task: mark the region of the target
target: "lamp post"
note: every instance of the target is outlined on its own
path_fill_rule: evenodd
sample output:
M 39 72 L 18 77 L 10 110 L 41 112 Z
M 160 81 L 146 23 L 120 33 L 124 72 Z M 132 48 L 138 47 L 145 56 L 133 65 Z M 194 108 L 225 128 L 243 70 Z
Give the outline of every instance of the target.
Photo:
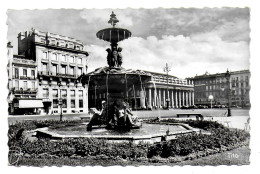
M 225 74 L 225 75 L 227 82 L 227 92 L 228 106 L 228 111 L 227 115 L 228 117 L 231 116 L 230 100 L 230 72 L 228 70 L 228 68 Z
M 209 95 L 209 99 L 211 102 L 211 115 L 209 116 L 212 116 L 212 102 L 214 97 L 212 96 L 214 95 Z
M 60 89 L 60 96 L 59 101 L 58 105 L 59 103 L 60 109 L 60 121 L 62 121 L 62 115 L 63 117 L 62 112 L 62 105 L 63 105 L 61 93 L 61 88 L 60 88 L 61 86 L 61 82 L 59 82 L 58 85 Z
M 166 67 L 164 68 L 164 72 L 168 73 L 167 74 L 167 96 L 166 101 L 167 109 L 169 109 L 169 96 L 168 83 L 168 75 L 169 71 L 171 71 L 169 68 L 167 63 L 166 62 Z

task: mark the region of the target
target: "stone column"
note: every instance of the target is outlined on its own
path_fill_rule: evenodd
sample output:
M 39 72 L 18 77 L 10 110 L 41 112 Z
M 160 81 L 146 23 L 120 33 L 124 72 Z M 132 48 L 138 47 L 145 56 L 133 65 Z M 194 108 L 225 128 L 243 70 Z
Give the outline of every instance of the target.
M 176 89 L 175 94 L 175 105 L 177 109 L 178 107 L 178 91 Z
M 187 92 L 189 93 L 189 105 L 192 105 L 191 98 L 191 91 Z
M 166 104 L 164 103 L 166 103 L 165 100 L 165 89 L 161 89 L 163 90 L 163 106 L 164 108 Z
M 141 89 L 140 92 L 140 102 L 141 108 L 145 108 L 145 91 Z
M 152 101 L 151 88 L 148 88 L 149 92 L 148 90 L 148 106 L 152 107 L 150 106 L 152 106 Z
M 179 106 L 180 108 L 182 104 L 181 99 L 181 91 L 179 91 Z
M 154 106 L 158 106 L 157 103 L 157 95 L 156 88 L 154 88 L 154 99 L 153 97 L 154 101 Z
M 171 102 L 170 89 L 168 91 L 167 97 L 168 96 L 167 100 L 168 98 L 169 100 L 169 109 L 171 106 L 172 102 Z M 167 103 L 166 104 L 167 106 Z
M 194 105 L 194 91 L 192 91 L 192 105 Z
M 173 109 L 174 107 L 174 92 L 175 91 L 171 90 L 171 103 Z
M 182 98 L 182 105 L 185 106 L 185 92 L 183 90 L 182 95 L 183 93 Z
M 162 90 L 158 89 L 158 108 L 161 108 L 161 91 Z
M 188 98 L 188 91 L 185 92 L 186 96 L 186 105 L 189 105 L 190 106 Z

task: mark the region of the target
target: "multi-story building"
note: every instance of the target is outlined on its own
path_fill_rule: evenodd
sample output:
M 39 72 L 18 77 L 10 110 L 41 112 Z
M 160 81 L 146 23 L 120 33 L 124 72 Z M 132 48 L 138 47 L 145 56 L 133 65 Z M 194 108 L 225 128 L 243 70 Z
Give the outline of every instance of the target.
M 230 80 L 231 90 L 231 104 L 234 106 L 238 106 L 245 107 L 250 106 L 250 100 L 249 96 L 250 86 L 249 79 L 250 81 L 250 74 L 249 70 L 243 70 L 239 71 L 231 72 Z
M 37 92 L 36 69 L 36 65 L 35 61 L 26 59 L 25 58 L 24 56 L 13 55 L 13 59 L 11 60 L 12 62 L 9 67 L 10 68 L 8 77 L 9 81 L 8 84 L 9 92 L 9 96 L 8 101 L 10 101 L 9 104 L 9 112 L 14 114 L 37 113 L 40 111 L 38 109 L 43 107 L 42 101 L 40 99 L 36 98 Z
M 62 112 L 65 113 L 75 113 L 79 112 L 86 113 L 88 112 L 88 87 L 78 83 L 77 78 L 82 74 L 87 72 L 87 60 L 88 52 L 86 51 L 82 42 L 78 40 L 68 37 L 32 29 L 31 31 L 21 32 L 18 36 L 18 56 L 14 56 L 14 60 L 16 59 L 25 63 L 28 68 L 27 71 L 28 75 L 23 67 L 18 77 L 26 78 L 27 82 L 27 88 L 31 89 L 34 84 L 37 91 L 35 98 L 41 100 L 42 104 L 42 108 L 39 108 L 37 113 L 42 114 L 53 114 Z M 14 66 L 11 73 L 15 76 L 11 78 L 16 84 L 15 78 L 16 70 Z M 22 83 L 26 89 L 26 82 L 23 78 L 24 81 L 19 83 L 17 86 L 12 86 L 20 88 L 21 83 Z M 34 72 L 34 83 L 31 78 L 29 82 L 28 77 L 23 77 L 26 75 L 32 77 Z M 31 102 L 31 108 L 35 103 L 31 101 L 26 101 L 27 105 Z M 59 100 L 62 105 L 62 110 L 59 106 Z M 20 109 L 20 100 L 18 106 Z
M 227 73 L 222 73 L 212 74 L 206 73 L 203 75 L 196 76 L 192 78 L 187 78 L 194 81 L 194 96 L 196 105 L 210 105 L 211 102 L 208 96 L 213 95 L 213 101 L 212 101 L 214 105 L 229 105 L 243 107 L 250 106 L 249 94 L 250 88 L 249 82 L 250 74 L 249 70 L 243 70 L 241 71 L 235 71 Z
M 168 75 L 161 73 L 149 72 L 147 72 L 151 74 L 151 78 L 145 85 L 145 91 L 147 104 L 148 106 L 157 107 L 166 107 L 167 103 L 168 100 L 169 104 L 169 107 L 174 108 L 180 108 L 183 106 L 190 106 L 194 105 L 194 86 L 192 81 L 190 80 L 182 79 L 175 77 L 177 76 Z

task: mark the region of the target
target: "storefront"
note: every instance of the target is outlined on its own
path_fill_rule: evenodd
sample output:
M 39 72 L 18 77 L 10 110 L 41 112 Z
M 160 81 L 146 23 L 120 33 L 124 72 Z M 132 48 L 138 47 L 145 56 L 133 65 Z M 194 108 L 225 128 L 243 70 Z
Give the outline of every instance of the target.
M 18 100 L 14 101 L 14 114 L 17 115 L 37 115 L 42 113 L 42 110 L 44 106 L 43 107 L 43 103 L 42 100 L 36 100 L 38 99 L 32 100 L 33 99 L 28 100 L 22 99 L 23 100 Z

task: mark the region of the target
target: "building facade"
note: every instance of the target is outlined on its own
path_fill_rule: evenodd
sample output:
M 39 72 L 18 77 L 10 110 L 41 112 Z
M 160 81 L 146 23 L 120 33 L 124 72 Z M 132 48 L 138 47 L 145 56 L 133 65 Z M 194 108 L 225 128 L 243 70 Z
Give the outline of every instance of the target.
M 167 106 L 167 102 L 169 102 L 168 106 L 171 108 L 180 108 L 183 106 L 190 106 L 194 105 L 194 86 L 192 81 L 191 80 L 181 79 L 171 75 L 162 74 L 162 73 L 149 72 L 152 76 L 150 80 L 145 84 L 145 100 L 143 97 L 143 102 L 141 103 L 146 103 L 147 106 L 155 107 L 159 107 L 159 108 Z
M 146 71 L 136 70 L 132 70 L 132 72 L 121 77 L 121 82 L 116 87 L 112 87 L 113 85 L 111 77 L 102 81 L 107 81 L 107 84 L 100 84 L 103 82 L 98 82 L 89 86 L 89 106 L 96 108 L 101 108 L 101 100 L 109 101 L 108 98 L 118 99 L 123 97 L 129 103 L 131 108 L 136 109 L 166 108 L 168 103 L 168 108 L 180 108 L 183 106 L 189 106 L 194 105 L 194 85 L 190 80 L 180 79 L 174 76 L 158 73 Z M 145 80 L 137 75 L 136 71 L 137 71 L 146 76 Z M 108 92 L 111 88 L 117 89 L 119 91 L 115 91 Z M 100 78 L 108 77 L 100 73 Z M 120 74 L 118 77 L 115 74 L 114 78 L 119 78 Z M 90 81 L 94 79 L 93 77 L 90 77 Z M 132 83 L 134 78 L 136 82 Z M 130 82 L 132 85 L 128 86 Z M 97 77 L 94 78 L 98 79 Z
M 84 47 L 83 43 L 81 41 L 68 37 L 32 29 L 31 31 L 21 32 L 18 36 L 18 55 L 13 57 L 12 65 L 8 65 L 10 73 L 9 77 L 12 85 L 9 89 L 14 88 L 32 89 L 36 92 L 34 98 L 41 101 L 37 104 L 31 100 L 31 96 L 23 105 L 22 99 L 18 97 L 10 98 L 10 100 L 18 101 L 16 105 L 16 110 L 20 110 L 25 104 L 27 108 L 34 108 L 34 114 L 60 114 L 61 109 L 63 113 L 88 113 L 88 86 L 78 83 L 77 78 L 82 74 L 87 72 L 87 58 L 88 54 Z M 24 65 L 15 63 L 13 63 L 18 61 L 22 61 Z M 16 78 L 18 68 L 19 85 Z M 21 112 L 15 112 L 14 110 L 13 114 L 24 114 Z M 27 75 L 25 69 L 23 66 L 27 66 Z M 62 105 L 62 110 L 59 105 L 59 100 Z
M 210 105 L 211 101 L 208 96 L 213 95 L 213 101 L 212 101 L 214 105 L 228 105 L 236 107 L 249 107 L 250 105 L 249 93 L 250 89 L 250 85 L 249 81 L 250 77 L 250 70 L 243 70 L 241 71 L 237 71 L 229 72 L 229 74 L 225 73 L 221 73 L 213 74 L 206 73 L 203 75 L 196 76 L 192 78 L 187 78 L 194 81 L 194 87 L 195 105 Z

